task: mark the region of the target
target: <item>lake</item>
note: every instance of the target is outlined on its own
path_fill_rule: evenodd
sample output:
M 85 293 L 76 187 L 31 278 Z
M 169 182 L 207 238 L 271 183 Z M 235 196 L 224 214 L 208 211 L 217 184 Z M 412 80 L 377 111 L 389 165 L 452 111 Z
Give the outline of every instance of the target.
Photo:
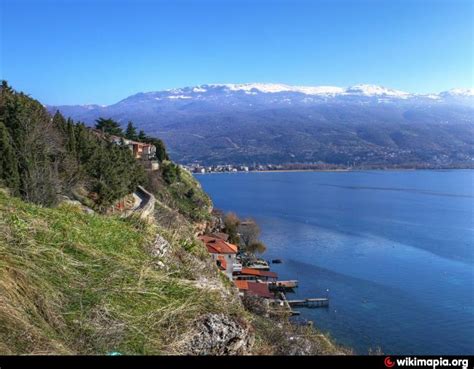
M 268 245 L 264 259 L 280 258 L 284 263 L 271 266 L 281 279 L 298 279 L 301 287 L 289 298 L 323 297 L 329 294 L 330 308 L 300 309 L 302 318 L 314 321 L 315 325 L 332 336 L 338 343 L 352 347 L 358 353 L 367 353 L 369 349 L 380 347 L 385 354 L 474 354 L 474 217 L 474 170 L 455 170 L 450 171 L 362 171 L 340 172 L 261 172 L 196 175 L 204 189 L 212 198 L 216 208 L 235 212 L 242 217 L 253 217 L 261 225 L 263 241 Z

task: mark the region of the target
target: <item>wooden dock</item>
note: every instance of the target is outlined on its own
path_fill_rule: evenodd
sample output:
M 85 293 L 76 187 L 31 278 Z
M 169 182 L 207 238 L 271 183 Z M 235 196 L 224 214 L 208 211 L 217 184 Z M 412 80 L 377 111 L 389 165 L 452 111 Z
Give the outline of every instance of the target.
M 287 280 L 289 281 L 284 281 L 268 282 L 268 286 L 271 291 L 289 292 L 293 292 L 295 288 L 299 287 L 298 286 L 298 281 L 296 280 Z
M 288 303 L 290 307 L 304 307 L 311 308 L 324 307 L 328 307 L 329 305 L 329 299 L 327 298 L 306 298 L 308 299 L 294 300 L 287 300 Z
M 300 312 L 292 309 L 290 304 L 286 297 L 286 295 L 282 292 L 279 293 L 280 300 L 278 301 L 281 301 L 284 307 L 284 308 L 287 312 L 288 313 L 293 316 L 300 315 Z

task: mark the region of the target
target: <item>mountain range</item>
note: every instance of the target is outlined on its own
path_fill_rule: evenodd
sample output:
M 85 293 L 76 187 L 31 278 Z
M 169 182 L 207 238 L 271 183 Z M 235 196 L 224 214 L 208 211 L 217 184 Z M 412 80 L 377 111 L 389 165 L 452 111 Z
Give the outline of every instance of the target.
M 113 118 L 125 126 L 129 120 L 143 130 L 164 140 L 173 159 L 182 163 L 218 164 L 285 163 L 314 163 L 361 167 L 472 167 L 474 162 L 474 89 L 457 89 L 431 94 L 414 94 L 375 85 L 357 85 L 345 88 L 330 86 L 292 86 L 281 84 L 250 83 L 246 84 L 212 84 L 135 94 L 111 105 L 81 105 L 47 106 L 51 112 L 59 110 L 65 115 L 92 125 L 98 117 Z

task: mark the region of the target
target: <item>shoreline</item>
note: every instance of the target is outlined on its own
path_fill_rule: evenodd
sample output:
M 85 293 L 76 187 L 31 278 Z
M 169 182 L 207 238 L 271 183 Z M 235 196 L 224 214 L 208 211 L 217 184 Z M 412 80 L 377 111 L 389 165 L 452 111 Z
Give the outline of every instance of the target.
M 194 175 L 226 174 L 236 174 L 243 173 L 247 174 L 254 173 L 277 173 L 300 172 L 366 172 L 370 171 L 373 172 L 377 171 L 382 172 L 393 172 L 398 171 L 402 172 L 413 171 L 447 171 L 470 170 L 474 170 L 474 168 L 381 168 L 377 169 L 289 169 L 267 170 L 257 170 L 245 172 L 246 171 L 236 171 L 238 172 L 224 171 L 220 172 L 192 173 Z

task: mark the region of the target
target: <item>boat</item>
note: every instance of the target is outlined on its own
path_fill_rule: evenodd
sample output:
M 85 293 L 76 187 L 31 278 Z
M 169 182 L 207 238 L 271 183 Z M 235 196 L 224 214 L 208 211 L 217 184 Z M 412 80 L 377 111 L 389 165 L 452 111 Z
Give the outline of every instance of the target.
M 272 262 L 274 264 L 281 264 L 282 262 L 282 260 L 280 259 L 273 259 Z

